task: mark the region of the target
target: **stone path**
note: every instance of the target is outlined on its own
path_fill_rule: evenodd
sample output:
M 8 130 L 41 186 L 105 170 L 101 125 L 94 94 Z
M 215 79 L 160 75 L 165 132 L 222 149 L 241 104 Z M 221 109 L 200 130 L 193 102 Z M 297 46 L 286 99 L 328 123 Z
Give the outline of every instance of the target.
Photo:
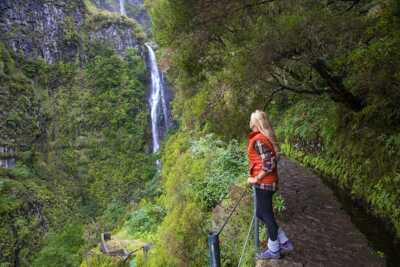
M 385 266 L 385 262 L 383 258 L 378 257 L 368 245 L 365 237 L 352 223 L 349 216 L 343 209 L 331 190 L 322 182 L 320 178 L 294 161 L 283 159 L 280 162 L 280 191 L 286 202 L 287 209 L 282 216 L 278 217 L 278 223 L 287 233 L 294 243 L 295 249 L 291 254 L 285 255 L 283 259 L 278 261 L 257 261 L 256 267 L 273 266 L 337 266 L 344 267 L 369 266 L 373 267 L 378 266 Z

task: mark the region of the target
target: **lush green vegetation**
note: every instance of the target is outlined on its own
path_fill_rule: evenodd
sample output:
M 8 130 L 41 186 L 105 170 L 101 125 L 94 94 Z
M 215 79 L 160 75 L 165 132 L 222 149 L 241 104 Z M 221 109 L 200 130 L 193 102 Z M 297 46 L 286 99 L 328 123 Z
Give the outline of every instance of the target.
M 202 266 L 207 265 L 207 234 L 212 227 L 211 218 L 211 212 L 213 207 L 227 197 L 230 186 L 246 178 L 246 159 L 242 152 L 244 148 L 235 141 L 226 143 L 211 135 L 205 135 L 203 138 L 201 133 L 190 132 L 181 132 L 171 135 L 164 147 L 162 159 L 162 185 L 163 191 L 156 202 L 165 210 L 165 216 L 151 237 L 155 245 L 151 251 L 146 263 L 150 266 Z M 243 205 L 241 211 L 250 216 L 250 206 Z M 234 246 L 236 239 L 226 241 L 227 245 Z M 242 215 L 235 218 L 241 219 Z M 237 259 L 237 254 L 233 259 Z
M 197 266 L 206 264 L 205 238 L 207 231 L 211 229 L 212 211 L 230 185 L 244 180 L 245 173 L 232 170 L 243 170 L 241 159 L 232 165 L 231 159 L 218 154 L 218 142 L 225 142 L 224 149 L 229 152 L 233 138 L 244 141 L 250 113 L 256 109 L 266 110 L 274 125 L 280 141 L 282 151 L 329 176 L 340 186 L 346 188 L 353 197 L 364 201 L 369 210 L 392 224 L 395 232 L 400 236 L 400 179 L 399 150 L 400 110 L 399 106 L 400 64 L 400 4 L 397 0 L 333 1 L 213 1 L 153 0 L 146 3 L 151 9 L 155 39 L 162 46 L 158 54 L 168 72 L 168 76 L 175 89 L 174 113 L 180 125 L 178 132 L 169 137 L 161 153 L 163 162 L 162 173 L 163 189 L 159 202 L 165 209 L 166 215 L 152 238 L 156 246 L 149 259 L 150 265 L 177 266 L 184 265 Z M 236 219 L 238 227 L 223 238 L 223 259 L 225 265 L 237 264 L 238 245 L 243 239 L 250 217 L 243 206 L 243 213 Z M 208 143 L 214 148 L 206 153 L 202 152 Z M 245 149 L 235 146 L 239 154 L 243 154 Z
M 399 163 L 397 159 L 399 155 L 399 133 L 375 132 L 373 128 L 367 127 L 353 134 L 349 133 L 340 117 L 340 113 L 331 102 L 314 102 L 315 108 L 310 111 L 309 106 L 313 100 L 299 102 L 288 110 L 281 116 L 278 129 L 280 137 L 285 140 L 283 151 L 288 155 L 301 161 L 306 165 L 314 168 L 326 175 L 333 178 L 338 185 L 348 190 L 353 197 L 364 201 L 368 210 L 377 215 L 390 221 L 399 236 L 400 227 L 400 210 L 398 204 L 400 200 L 399 181 Z M 356 119 L 366 114 L 353 114 Z M 332 124 L 332 120 L 340 123 L 338 125 Z M 354 131 L 358 126 L 352 126 Z
M 122 219 L 130 208 L 130 204 L 142 198 L 147 193 L 144 189 L 155 173 L 154 159 L 147 153 L 148 127 L 145 95 L 147 78 L 143 59 L 135 49 L 125 51 L 123 56 L 116 54 L 112 45 L 105 41 L 97 44 L 89 35 L 110 26 L 122 36 L 129 30 L 140 46 L 145 37 L 141 28 L 134 20 L 94 8 L 90 1 L 67 1 L 60 6 L 69 12 L 82 11 L 84 24 L 79 29 L 76 16 L 65 16 L 59 37 L 64 45 L 78 47 L 77 53 L 53 64 L 46 64 L 41 58 L 29 59 L 20 54 L 14 54 L 0 41 L 0 70 L 1 110 L 0 145 L 14 148 L 17 165 L 14 169 L 0 169 L 0 232 L 2 236 L 0 243 L 0 266 L 79 266 L 83 256 L 99 242 L 99 236 L 102 231 L 110 231 L 123 223 Z M 6 34 L 10 38 L 24 28 L 15 28 Z
M 78 266 L 85 247 L 89 248 L 98 242 L 100 231 L 115 229 L 129 202 L 142 198 L 146 183 L 153 174 L 153 160 L 146 152 L 147 128 L 147 116 L 145 96 L 145 70 L 143 61 L 135 50 L 128 51 L 123 59 L 107 48 L 96 47 L 95 53 L 89 53 L 87 65 L 83 68 L 73 64 L 61 63 L 50 66 L 39 60 L 30 62 L 14 57 L 2 46 L 2 91 L 6 93 L 3 103 L 8 106 L 4 127 L 7 144 L 17 148 L 17 168 L 1 171 L 1 199 L 1 261 L 4 266 L 18 262 L 24 266 L 33 261 L 33 266 Z
M 250 188 L 246 186 L 247 168 L 247 161 L 245 153 L 245 143 L 239 143 L 233 139 L 229 143 L 221 140 L 213 134 L 208 134 L 204 132 L 179 131 L 170 135 L 162 149 L 162 162 L 161 181 L 156 186 L 158 194 L 141 202 L 128 216 L 125 223 L 119 231 L 131 231 L 130 236 L 136 239 L 147 241 L 154 245 L 145 259 L 142 253 L 138 253 L 136 261 L 138 266 L 204 266 L 208 264 L 207 238 L 208 232 L 212 230 L 216 231 L 243 191 L 247 192 L 237 211 L 220 235 L 224 265 L 231 265 L 238 262 L 243 244 L 252 215 L 252 201 Z M 249 244 L 244 259 L 244 266 L 250 266 L 254 264 L 253 259 L 254 251 L 253 244 Z M 284 200 L 277 195 L 275 208 L 278 213 L 284 209 Z M 219 212 L 213 209 L 219 204 Z
M 110 231 L 118 238 L 138 241 L 130 250 L 138 248 L 146 241 L 153 245 L 147 257 L 140 251 L 130 265 L 163 266 L 207 266 L 207 233 L 215 228 L 246 186 L 246 172 L 245 141 L 250 113 L 256 109 L 266 110 L 274 126 L 283 152 L 330 177 L 354 197 L 363 201 L 371 212 L 390 222 L 396 234 L 400 237 L 400 105 L 400 4 L 399 0 L 323 1 L 304 0 L 266 1 L 259 0 L 241 1 L 148 0 L 145 5 L 151 9 L 154 27 L 153 33 L 160 47 L 158 54 L 175 92 L 173 112 L 180 127 L 168 135 L 158 156 L 149 155 L 146 144 L 150 137 L 145 102 L 145 72 L 143 61 L 134 49 L 121 58 L 105 45 L 81 46 L 85 51 L 85 64 L 60 62 L 49 65 L 40 60 L 27 60 L 11 53 L 0 44 L 1 128 L 2 145 L 17 147 L 17 167 L 0 171 L 0 235 L 0 266 L 45 266 L 115 266 L 125 264 L 100 254 L 96 246 L 101 231 Z M 224 266 L 236 266 L 251 217 L 250 193 L 221 235 L 222 259 Z M 115 24 L 133 28 L 141 43 L 140 30 L 134 21 L 99 10 L 89 1 L 85 1 L 90 16 L 82 32 L 78 32 L 71 18 L 65 19 L 64 42 L 87 42 L 88 32 Z M 246 252 L 243 266 L 253 266 L 253 249 L 251 243 Z M 278 197 L 276 203 L 277 212 L 284 210 L 284 200 Z M 162 163 L 160 172 L 156 172 L 154 161 L 159 155 Z M 83 257 L 88 251 L 95 256 Z
M 121 16 L 117 13 L 110 12 L 106 10 L 98 8 L 89 0 L 84 0 L 85 6 L 88 12 L 88 17 L 84 24 L 86 28 L 84 32 L 95 31 L 107 27 L 114 25 L 114 26 L 118 26 L 120 32 L 123 33 L 132 28 L 135 37 L 138 41 L 142 43 L 146 37 L 141 25 L 139 25 L 137 21 L 132 18 L 124 16 Z

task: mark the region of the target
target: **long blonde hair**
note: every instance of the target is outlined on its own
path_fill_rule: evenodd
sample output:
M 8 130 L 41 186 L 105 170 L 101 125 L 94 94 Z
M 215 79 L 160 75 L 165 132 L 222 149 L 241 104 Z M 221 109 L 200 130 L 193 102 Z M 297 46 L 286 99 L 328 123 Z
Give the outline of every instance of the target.
M 273 145 L 274 149 L 276 153 L 280 152 L 279 148 L 279 144 L 277 143 L 275 134 L 271 124 L 268 118 L 266 113 L 260 110 L 255 110 L 251 115 L 249 124 L 250 128 L 253 128 L 254 126 L 263 134 L 270 140 Z

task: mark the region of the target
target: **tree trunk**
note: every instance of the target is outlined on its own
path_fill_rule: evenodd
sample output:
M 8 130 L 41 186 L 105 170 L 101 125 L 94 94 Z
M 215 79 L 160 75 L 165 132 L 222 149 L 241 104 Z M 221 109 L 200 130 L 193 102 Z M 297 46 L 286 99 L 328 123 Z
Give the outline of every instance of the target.
M 334 101 L 342 103 L 352 110 L 357 112 L 363 109 L 365 105 L 361 99 L 350 92 L 344 86 L 341 78 L 336 76 L 331 75 L 328 68 L 323 60 L 320 59 L 315 62 L 311 64 L 316 71 L 327 83 L 330 89 L 330 96 Z

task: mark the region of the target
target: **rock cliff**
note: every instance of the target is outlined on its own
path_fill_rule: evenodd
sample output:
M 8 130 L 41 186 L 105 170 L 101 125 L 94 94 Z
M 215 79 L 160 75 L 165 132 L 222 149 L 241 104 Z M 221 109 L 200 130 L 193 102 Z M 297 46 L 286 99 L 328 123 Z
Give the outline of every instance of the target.
M 112 1 L 100 0 L 93 0 L 94 3 L 98 8 L 107 10 L 111 12 L 121 13 L 121 5 L 124 5 L 124 9 L 127 16 L 135 19 L 145 30 L 147 33 L 151 27 L 151 21 L 149 16 L 144 6 L 144 0 L 116 0 Z
M 78 59 L 81 60 L 85 58 L 86 48 L 96 42 L 107 42 L 121 54 L 127 48 L 139 48 L 140 44 L 143 40 L 143 34 L 140 33 L 140 28 L 135 21 L 126 17 L 123 18 L 117 14 L 104 11 L 91 7 L 91 2 L 80 0 L 67 1 L 31 0 L 4 0 L 0 2 L 0 40 L 16 53 L 22 54 L 26 58 L 36 58 L 40 57 L 44 59 L 46 63 L 53 63 L 61 60 L 65 60 L 69 61 Z

